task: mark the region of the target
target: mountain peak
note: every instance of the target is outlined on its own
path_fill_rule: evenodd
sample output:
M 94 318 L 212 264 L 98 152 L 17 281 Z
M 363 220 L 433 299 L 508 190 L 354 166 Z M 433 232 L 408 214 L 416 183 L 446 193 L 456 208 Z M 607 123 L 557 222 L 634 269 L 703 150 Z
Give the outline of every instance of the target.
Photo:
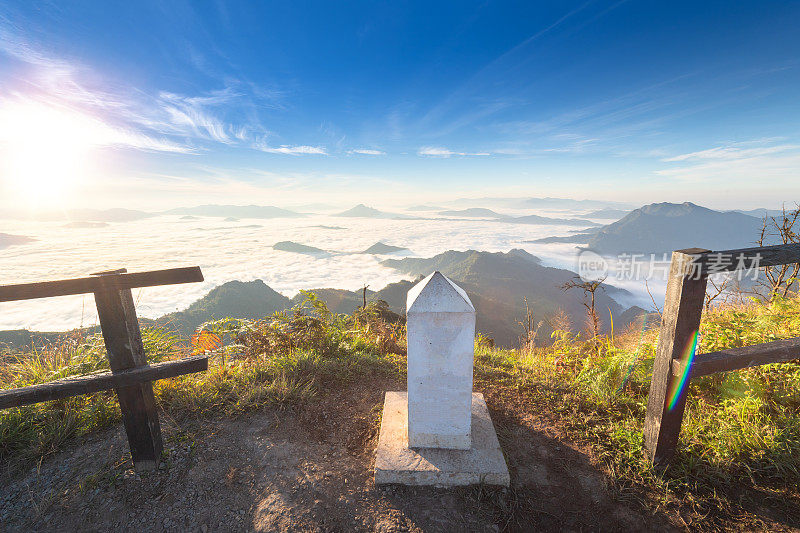
M 693 203 L 687 201 L 679 204 L 667 202 L 655 203 L 644 206 L 633 212 L 640 211 L 649 215 L 663 216 L 672 217 L 683 216 L 695 213 L 709 213 L 714 210 L 699 206 Z
M 388 214 L 363 204 L 359 204 L 350 209 L 333 216 L 344 217 L 369 218 L 386 218 L 390 216 Z
M 691 247 L 699 247 L 715 250 L 734 249 L 753 245 L 759 234 L 761 221 L 755 217 L 735 212 L 720 212 L 688 202 L 676 203 L 663 202 L 646 205 L 635 210 L 616 222 L 602 227 L 588 240 L 588 248 L 603 254 L 610 255 L 624 253 L 664 253 Z

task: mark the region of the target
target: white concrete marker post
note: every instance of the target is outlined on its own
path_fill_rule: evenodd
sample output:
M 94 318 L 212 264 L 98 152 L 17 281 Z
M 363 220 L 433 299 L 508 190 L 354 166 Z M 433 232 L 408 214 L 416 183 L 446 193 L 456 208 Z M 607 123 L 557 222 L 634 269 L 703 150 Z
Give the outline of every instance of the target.
M 483 395 L 472 392 L 475 324 L 475 310 L 467 294 L 453 282 L 439 272 L 434 272 L 409 290 L 407 303 L 408 392 L 387 392 L 375 460 L 375 485 L 390 484 L 455 486 L 481 483 L 495 485 L 509 486 L 510 476 Z
M 475 310 L 467 294 L 450 280 L 437 271 L 420 282 L 409 291 L 407 299 L 408 393 L 408 438 L 410 448 L 425 447 L 469 450 L 471 446 L 472 391 L 475 325 Z

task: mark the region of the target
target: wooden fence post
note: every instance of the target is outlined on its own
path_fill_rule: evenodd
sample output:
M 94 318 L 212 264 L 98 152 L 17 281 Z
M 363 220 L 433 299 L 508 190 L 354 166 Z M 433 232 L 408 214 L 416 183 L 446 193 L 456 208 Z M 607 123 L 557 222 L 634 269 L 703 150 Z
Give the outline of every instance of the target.
M 692 248 L 673 252 L 671 262 L 658 344 L 656 352 L 644 426 L 644 444 L 647 456 L 651 463 L 662 466 L 669 462 L 675 452 L 686 402 L 686 387 L 681 391 L 674 392 L 682 376 L 673 376 L 673 360 L 680 360 L 687 356 L 686 352 L 699 328 L 707 283 L 706 271 L 692 269 L 693 256 L 709 250 Z M 674 402 L 670 394 L 679 394 Z
M 112 373 L 147 365 L 139 324 L 130 288 L 120 290 L 115 283 L 116 275 L 124 273 L 125 269 L 98 274 L 101 288 L 94 292 L 99 319 Z M 117 394 L 135 468 L 140 471 L 157 468 L 163 446 L 158 416 L 153 392 L 152 381 L 115 389 Z

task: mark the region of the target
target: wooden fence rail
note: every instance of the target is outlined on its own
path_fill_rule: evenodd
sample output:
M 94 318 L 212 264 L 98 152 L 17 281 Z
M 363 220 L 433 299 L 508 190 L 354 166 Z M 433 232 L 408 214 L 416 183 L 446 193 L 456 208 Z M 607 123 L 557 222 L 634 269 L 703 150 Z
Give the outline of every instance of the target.
M 111 372 L 69 378 L 44 384 L 0 391 L 0 409 L 107 390 L 113 388 L 117 395 L 134 465 L 137 471 L 156 468 L 163 445 L 151 381 L 207 370 L 207 356 L 199 356 L 152 365 L 147 364 L 131 288 L 204 281 L 199 267 L 189 267 L 128 274 L 125 269 L 97 273 L 90 277 L 46 282 L 0 286 L 0 302 L 6 302 L 58 296 L 93 293 Z
M 15 301 L 60 296 L 92 293 L 107 288 L 113 287 L 118 290 L 165 285 L 198 282 L 204 281 L 200 268 L 196 266 L 127 274 L 124 269 L 94 274 L 90 277 L 12 285 L 0 285 L 0 302 Z
M 692 347 L 698 333 L 709 275 L 743 269 L 754 270 L 763 267 L 800 262 L 800 243 L 774 246 L 742 249 L 717 252 L 696 248 L 675 251 L 672 255 L 660 333 L 655 357 L 644 425 L 644 443 L 647 457 L 653 464 L 664 466 L 669 463 L 675 453 L 686 402 L 689 379 L 718 372 L 730 371 L 759 365 L 788 361 L 800 358 L 800 338 L 784 340 L 702 354 L 694 355 Z
M 199 372 L 207 370 L 208 362 L 207 356 L 192 356 L 183 359 L 142 366 L 117 372 L 101 372 L 88 375 L 69 377 L 59 380 L 46 383 L 5 390 L 0 390 L 0 409 L 20 406 L 98 392 L 177 376 L 189 373 Z

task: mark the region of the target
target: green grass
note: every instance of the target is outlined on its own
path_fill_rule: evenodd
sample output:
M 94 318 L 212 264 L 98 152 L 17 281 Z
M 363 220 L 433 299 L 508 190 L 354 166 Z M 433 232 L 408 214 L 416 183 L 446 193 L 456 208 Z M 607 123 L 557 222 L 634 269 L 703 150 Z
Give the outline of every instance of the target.
M 668 471 L 653 470 L 644 459 L 642 429 L 658 328 L 634 329 L 593 340 L 574 332 L 562 321 L 549 346 L 502 350 L 481 336 L 476 340 L 475 387 L 487 392 L 493 407 L 518 414 L 522 410 L 543 414 L 574 440 L 587 446 L 622 492 L 633 489 L 650 508 L 680 506 L 682 515 L 689 511 L 695 524 L 719 527 L 721 517 L 754 517 L 750 509 L 768 506 L 800 520 L 797 488 L 800 484 L 800 366 L 795 362 L 709 376 L 691 382 L 677 456 Z M 213 351 L 209 371 L 156 382 L 153 387 L 160 406 L 175 416 L 233 415 L 263 406 L 301 405 L 315 401 L 323 393 L 377 374 L 401 377 L 405 369 L 404 326 L 385 307 L 375 304 L 351 316 L 333 314 L 311 293 L 304 302 L 293 309 L 256 321 L 226 319 L 205 324 L 200 329 L 221 339 L 222 347 Z M 61 448 L 66 441 L 119 421 L 119 409 L 113 393 L 107 392 L 0 411 L 0 459 L 36 460 Z M 767 303 L 752 302 L 715 309 L 705 314 L 701 327 L 701 352 L 800 336 L 800 298 L 789 298 Z M 22 354 L 0 367 L 0 388 L 17 387 L 104 369 L 107 365 L 101 337 L 68 338 L 44 350 Z M 161 329 L 147 329 L 142 332 L 149 362 L 180 357 L 198 348 Z
M 601 338 L 599 355 L 594 343 L 563 329 L 555 332 L 553 346 L 528 350 L 500 350 L 478 345 L 476 360 L 476 378 L 486 389 L 500 386 L 526 399 L 530 406 L 556 413 L 560 424 L 576 440 L 590 445 L 598 459 L 605 465 L 620 489 L 636 485 L 655 494 L 663 504 L 680 498 L 701 516 L 738 513 L 749 499 L 774 498 L 772 505 L 800 518 L 797 487 L 800 482 L 800 366 L 797 362 L 769 365 L 692 380 L 676 458 L 666 472 L 653 469 L 644 459 L 642 431 L 658 328 L 643 331 L 629 331 L 614 338 Z M 800 299 L 790 298 L 767 303 L 751 302 L 745 305 L 720 307 L 703 315 L 700 352 L 800 336 Z
M 223 347 L 210 353 L 209 371 L 155 382 L 154 392 L 159 405 L 174 416 L 191 415 L 234 414 L 266 405 L 288 405 L 311 401 L 322 387 L 350 382 L 372 373 L 398 374 L 403 368 L 402 326 L 389 324 L 381 318 L 388 311 L 376 303 L 352 316 L 334 315 L 312 293 L 304 302 L 288 311 L 257 321 L 227 319 L 203 324 L 201 329 L 226 341 Z M 117 422 L 121 416 L 114 392 L 108 391 L 0 411 L 0 460 L 13 457 L 23 464 L 55 452 L 68 440 Z M 68 338 L 45 349 L 16 355 L 0 367 L 0 388 L 20 387 L 108 369 L 101 335 L 85 338 Z M 161 328 L 143 329 L 142 334 L 148 361 L 155 362 L 183 356 L 198 349 Z

